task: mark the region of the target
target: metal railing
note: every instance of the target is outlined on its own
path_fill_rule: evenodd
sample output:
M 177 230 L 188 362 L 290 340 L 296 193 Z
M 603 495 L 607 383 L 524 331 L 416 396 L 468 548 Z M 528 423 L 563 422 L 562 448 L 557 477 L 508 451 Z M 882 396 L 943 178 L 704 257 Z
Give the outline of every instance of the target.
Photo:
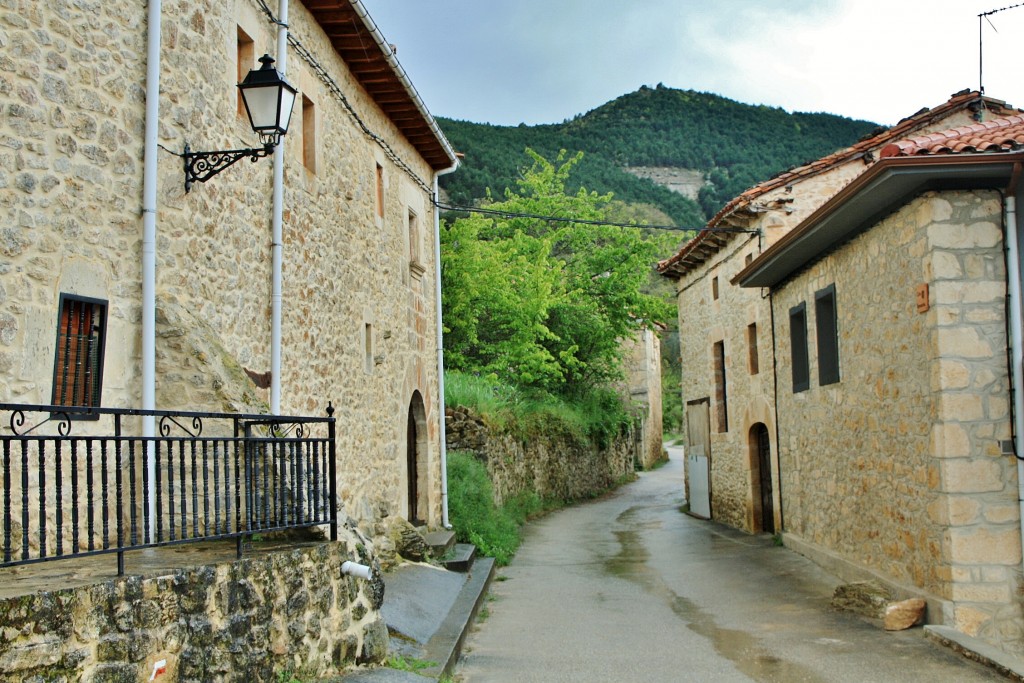
M 324 418 L 9 404 L 0 404 L 0 463 L 1 567 L 105 553 L 117 553 L 119 574 L 124 574 L 124 551 L 216 539 L 235 538 L 240 557 L 244 538 L 255 534 L 329 524 L 331 540 L 337 540 L 336 426 L 331 404 Z M 141 436 L 143 419 L 152 416 L 155 435 Z

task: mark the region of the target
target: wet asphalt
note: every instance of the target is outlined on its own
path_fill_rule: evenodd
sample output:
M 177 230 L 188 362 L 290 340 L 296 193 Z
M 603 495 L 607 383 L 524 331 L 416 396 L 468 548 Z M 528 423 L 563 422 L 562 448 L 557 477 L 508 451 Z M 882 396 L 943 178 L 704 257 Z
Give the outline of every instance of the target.
M 769 535 L 752 536 L 683 514 L 682 452 L 671 448 L 669 465 L 649 473 L 605 498 L 553 514 L 528 526 L 524 543 L 511 564 L 499 572 L 484 612 L 468 641 L 457 674 L 465 683 L 500 683 L 742 681 L 774 682 L 1005 681 L 1004 677 L 925 638 L 922 628 L 890 634 L 862 617 L 830 610 L 829 601 L 838 581 L 798 554 L 774 544 Z

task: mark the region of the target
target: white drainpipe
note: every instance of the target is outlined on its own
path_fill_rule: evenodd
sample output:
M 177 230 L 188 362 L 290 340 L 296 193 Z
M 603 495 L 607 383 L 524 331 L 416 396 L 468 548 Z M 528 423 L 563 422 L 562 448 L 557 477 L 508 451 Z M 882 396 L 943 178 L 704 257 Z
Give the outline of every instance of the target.
M 1012 193 L 1017 189 L 1011 187 L 1005 199 L 1006 251 L 1006 262 L 1010 320 L 1009 321 L 1011 368 L 1014 410 L 1014 450 L 1017 456 L 1018 493 L 1022 550 L 1024 550 L 1024 460 L 1019 459 L 1024 456 L 1024 355 L 1024 340 L 1022 340 L 1022 290 L 1016 209 L 1016 198 Z
M 148 0 L 148 15 L 146 95 L 144 146 L 142 280 L 142 410 L 155 410 L 155 320 L 157 193 L 157 171 L 161 38 L 161 0 Z M 150 520 L 156 519 L 155 482 L 156 463 L 151 450 L 146 464 L 150 489 L 148 515 Z M 155 437 L 155 417 L 146 415 L 142 420 L 143 437 L 150 438 Z M 148 541 L 152 541 L 154 527 L 151 522 Z
M 284 144 L 282 140 L 275 149 L 273 160 L 272 256 L 271 385 L 270 412 L 274 415 L 281 415 L 281 357 L 282 335 L 282 287 L 283 235 L 283 191 Z M 287 62 L 288 10 L 288 0 L 280 0 L 279 7 L 276 66 L 283 78 L 286 73 Z
M 438 185 L 438 176 L 454 172 L 458 167 L 458 160 L 450 168 L 434 173 L 433 186 L 434 214 L 434 255 L 436 274 L 436 329 L 438 356 L 437 361 L 439 377 L 439 397 L 438 401 L 440 412 L 439 416 L 441 475 L 442 518 L 442 525 L 446 530 L 451 528 L 448 513 L 448 492 L 445 403 L 444 359 L 443 338 L 441 264 L 440 210 L 437 204 L 439 200 Z

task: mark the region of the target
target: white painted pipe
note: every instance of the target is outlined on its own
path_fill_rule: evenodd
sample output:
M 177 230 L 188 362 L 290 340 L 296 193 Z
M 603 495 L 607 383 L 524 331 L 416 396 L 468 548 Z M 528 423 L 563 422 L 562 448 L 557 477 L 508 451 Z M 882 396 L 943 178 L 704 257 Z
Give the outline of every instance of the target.
M 273 160 L 272 254 L 271 350 L 271 385 L 270 410 L 273 415 L 281 415 L 281 370 L 283 278 L 282 274 L 283 252 L 283 192 L 284 144 L 282 140 L 275 149 Z M 280 0 L 279 7 L 276 67 L 284 78 L 287 69 L 288 0 Z
M 445 529 L 451 529 L 449 517 L 445 405 L 444 353 L 443 340 L 441 262 L 440 210 L 438 206 L 439 201 L 438 176 L 454 172 L 458 167 L 458 158 L 450 168 L 434 173 L 433 184 L 433 196 L 435 283 L 437 363 L 439 382 L 438 390 L 440 449 L 442 525 Z
M 347 575 L 366 580 L 372 580 L 373 575 L 372 568 L 366 565 L 350 561 L 344 561 L 341 567 L 342 575 Z
M 1016 197 L 1008 194 L 1005 199 L 1006 255 L 1007 282 L 1009 302 L 1009 323 L 1012 388 L 1014 413 L 1014 449 L 1017 456 L 1018 494 L 1022 550 L 1024 554 L 1024 460 L 1019 459 L 1024 456 L 1024 340 L 1022 340 L 1022 290 L 1020 257 L 1016 205 Z M 1016 188 L 1009 188 L 1012 193 Z
M 157 170 L 161 49 L 161 0 L 149 0 L 148 11 L 146 94 L 144 143 L 142 281 L 142 409 L 155 411 L 155 322 L 157 191 Z M 150 489 L 147 514 L 150 520 L 156 519 L 155 485 L 157 464 L 151 449 L 146 464 Z M 143 437 L 150 438 L 155 437 L 155 417 L 145 415 L 142 419 Z M 155 524 L 150 522 L 148 542 L 152 542 Z

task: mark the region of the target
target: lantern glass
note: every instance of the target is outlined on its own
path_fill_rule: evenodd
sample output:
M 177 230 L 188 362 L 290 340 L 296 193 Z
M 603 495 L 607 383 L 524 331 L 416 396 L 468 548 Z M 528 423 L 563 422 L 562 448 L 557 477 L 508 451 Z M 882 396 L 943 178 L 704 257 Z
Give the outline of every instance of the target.
M 273 65 L 274 60 L 269 55 L 265 55 L 259 60 L 263 67 L 251 70 L 243 82 L 238 85 L 242 95 L 251 126 L 260 136 L 265 145 L 276 145 L 280 137 L 287 132 L 296 96 L 297 90 L 285 81 Z

